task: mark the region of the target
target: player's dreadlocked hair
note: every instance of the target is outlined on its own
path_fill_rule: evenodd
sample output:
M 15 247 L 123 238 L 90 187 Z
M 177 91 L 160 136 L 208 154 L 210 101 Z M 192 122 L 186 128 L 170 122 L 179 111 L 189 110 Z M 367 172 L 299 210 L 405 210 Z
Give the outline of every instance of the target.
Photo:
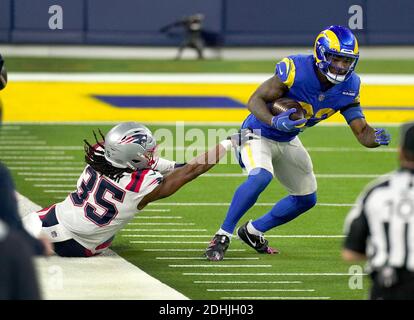
M 85 162 L 90 165 L 93 169 L 102 175 L 104 175 L 116 181 L 122 178 L 123 174 L 127 172 L 127 173 L 134 172 L 130 169 L 126 168 L 117 168 L 113 166 L 105 159 L 104 155 L 104 151 L 105 147 L 98 139 L 94 130 L 93 132 L 95 139 L 97 145 L 104 150 L 98 150 L 93 146 L 84 138 L 85 146 L 84 144 L 85 156 Z M 100 135 L 105 143 L 105 138 L 100 129 L 98 129 Z

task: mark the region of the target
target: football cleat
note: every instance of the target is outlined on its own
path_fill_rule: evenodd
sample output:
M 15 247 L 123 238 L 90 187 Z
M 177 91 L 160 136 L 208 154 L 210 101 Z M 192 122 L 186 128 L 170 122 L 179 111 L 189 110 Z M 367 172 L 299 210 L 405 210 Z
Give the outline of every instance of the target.
M 243 225 L 237 230 L 237 233 L 240 239 L 258 252 L 260 253 L 271 254 L 278 254 L 279 252 L 278 250 L 273 248 L 269 247 L 268 242 L 264 237 L 263 234 L 259 235 L 255 235 L 248 232 L 247 227 L 248 222 Z
M 211 241 L 208 247 L 205 252 L 205 255 L 208 260 L 213 261 L 218 261 L 223 260 L 224 256 L 225 253 L 229 246 L 230 242 L 230 240 L 228 236 L 224 235 L 216 234 Z

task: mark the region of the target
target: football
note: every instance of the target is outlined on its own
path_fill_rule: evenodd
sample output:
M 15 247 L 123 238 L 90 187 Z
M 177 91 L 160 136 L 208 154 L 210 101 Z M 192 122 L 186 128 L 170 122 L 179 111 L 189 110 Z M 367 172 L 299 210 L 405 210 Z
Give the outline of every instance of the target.
M 304 118 L 305 116 L 305 111 L 299 103 L 295 100 L 290 98 L 284 97 L 283 97 L 274 101 L 270 110 L 273 115 L 278 115 L 290 109 L 295 108 L 296 112 L 290 115 L 290 119 L 296 121 L 294 120 L 299 120 Z

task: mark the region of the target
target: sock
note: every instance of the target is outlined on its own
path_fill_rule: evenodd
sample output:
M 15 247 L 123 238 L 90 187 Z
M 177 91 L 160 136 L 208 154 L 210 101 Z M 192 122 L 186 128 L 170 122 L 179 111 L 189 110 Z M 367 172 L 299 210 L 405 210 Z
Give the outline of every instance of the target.
M 231 239 L 233 235 L 233 234 L 230 233 L 220 228 L 216 233 L 216 234 L 221 235 L 226 235 L 231 241 Z
M 240 219 L 245 213 L 249 209 L 253 206 L 261 192 L 265 189 L 272 179 L 273 175 L 265 169 L 261 168 L 256 168 L 251 170 L 247 179 L 243 184 L 239 186 L 234 195 L 231 204 L 229 208 L 225 219 L 221 227 L 221 229 L 231 234 L 233 234 L 235 228 L 237 224 Z
M 311 194 L 302 196 L 295 196 L 291 195 L 284 198 L 277 202 L 275 206 L 265 215 L 252 222 L 253 227 L 259 231 L 263 232 L 263 233 L 277 226 L 281 225 L 294 219 L 301 214 L 307 211 L 313 207 L 316 203 L 316 192 Z
M 249 233 L 255 235 L 260 236 L 262 233 L 253 226 L 252 221 L 249 221 L 249 222 L 246 227 L 248 232 Z

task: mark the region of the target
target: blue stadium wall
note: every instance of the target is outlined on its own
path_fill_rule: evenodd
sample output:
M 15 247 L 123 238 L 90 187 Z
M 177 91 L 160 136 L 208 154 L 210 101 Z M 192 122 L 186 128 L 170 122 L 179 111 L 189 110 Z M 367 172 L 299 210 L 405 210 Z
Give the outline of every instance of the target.
M 351 15 L 348 11 L 352 5 L 360 5 L 363 10 L 363 30 L 355 30 L 361 44 L 370 45 L 407 45 L 414 44 L 414 0 L 316 0 L 312 1 L 302 0 L 116 0 L 0 0 L 0 43 L 90 44 L 161 46 L 175 45 L 181 41 L 179 37 L 170 37 L 158 31 L 161 27 L 190 14 L 205 13 L 204 30 L 210 35 L 211 43 L 227 46 L 274 46 L 309 45 L 321 29 L 332 24 L 341 24 L 347 26 Z M 51 16 L 48 11 L 51 5 L 60 5 L 63 10 L 63 30 L 50 30 L 48 22 Z

